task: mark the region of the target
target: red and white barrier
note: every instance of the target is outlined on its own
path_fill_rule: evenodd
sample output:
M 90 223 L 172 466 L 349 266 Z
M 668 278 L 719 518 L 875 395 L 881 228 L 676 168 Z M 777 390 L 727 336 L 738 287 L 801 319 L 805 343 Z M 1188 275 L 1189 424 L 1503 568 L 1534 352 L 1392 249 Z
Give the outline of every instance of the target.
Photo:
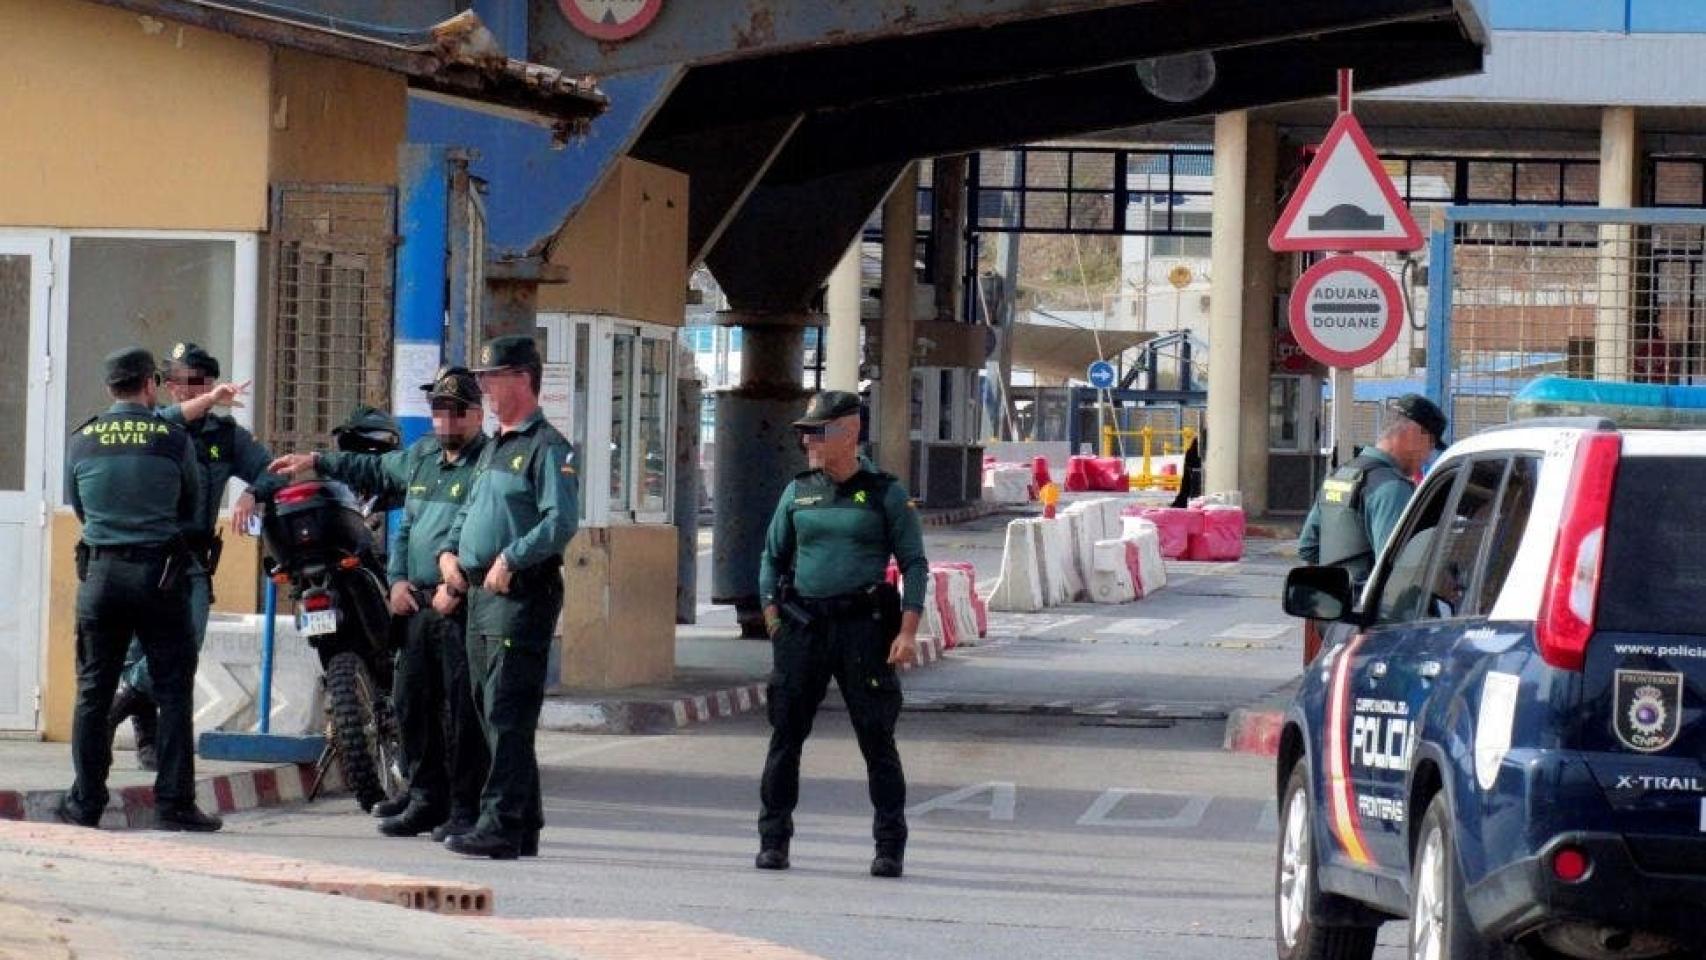
M 1136 517 L 1122 518 L 1122 539 L 1127 545 L 1127 561 L 1131 566 L 1138 599 L 1148 597 L 1166 586 L 1167 578 L 1158 529 L 1152 521 Z
M 1007 504 L 1020 504 L 1029 502 L 1032 498 L 1033 472 L 1029 467 L 1013 464 L 995 464 L 985 468 L 983 479 L 983 498 L 984 502 Z
M 1209 504 L 1200 511 L 1203 516 L 1203 528 L 1201 534 L 1192 534 L 1189 550 L 1189 559 L 1205 561 L 1236 561 L 1242 558 L 1246 522 L 1245 513 L 1241 507 Z

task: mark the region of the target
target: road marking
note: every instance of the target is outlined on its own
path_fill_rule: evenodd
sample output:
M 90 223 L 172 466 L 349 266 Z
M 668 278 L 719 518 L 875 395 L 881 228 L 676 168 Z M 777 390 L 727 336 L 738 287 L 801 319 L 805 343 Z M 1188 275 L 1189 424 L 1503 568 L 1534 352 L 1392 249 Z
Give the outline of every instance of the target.
M 1214 798 L 1142 791 L 1120 788 L 1106 790 L 1077 821 L 1079 826 L 1154 829 L 1192 829 L 1200 824 Z M 1154 817 L 1113 817 L 1109 815 L 1124 801 L 1132 796 L 1169 798 L 1184 801 L 1178 811 L 1170 816 Z
M 1011 782 L 986 782 L 959 789 L 913 806 L 908 811 L 909 816 L 918 817 L 931 812 L 942 810 L 961 812 L 984 812 L 991 821 L 1010 822 L 1014 820 L 1016 809 L 1016 785 Z M 974 803 L 971 799 L 987 793 L 989 797 L 989 803 Z
M 1074 615 L 1064 617 L 1051 625 L 1041 632 L 1048 632 L 1061 630 L 1076 626 L 1081 623 L 1093 619 L 1092 615 Z
M 1149 636 L 1178 627 L 1182 621 L 1174 619 L 1163 619 L 1134 617 L 1117 620 L 1097 630 L 1097 635 L 1144 636 Z
M 1247 640 L 1271 640 L 1280 637 L 1294 629 L 1293 624 L 1281 623 L 1240 623 L 1227 628 L 1217 633 L 1215 638 Z

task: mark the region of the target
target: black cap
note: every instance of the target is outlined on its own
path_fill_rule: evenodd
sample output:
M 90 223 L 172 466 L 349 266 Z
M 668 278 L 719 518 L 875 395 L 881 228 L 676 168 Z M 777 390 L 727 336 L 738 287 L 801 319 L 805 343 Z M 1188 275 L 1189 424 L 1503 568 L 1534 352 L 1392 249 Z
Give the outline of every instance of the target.
M 495 338 L 484 345 L 479 355 L 479 365 L 473 368 L 473 372 L 478 373 L 510 368 L 542 365 L 542 359 L 534 339 L 526 336 L 510 335 Z
M 113 352 L 106 357 L 104 363 L 107 386 L 115 386 L 130 381 L 157 376 L 158 369 L 153 355 L 146 349 L 139 347 L 130 347 Z
M 832 421 L 858 413 L 861 408 L 861 402 L 857 394 L 845 391 L 829 390 L 820 392 L 812 398 L 803 417 L 792 424 L 797 428 L 808 427 L 821 427 Z
M 194 342 L 179 342 L 174 345 L 169 354 L 168 368 L 175 366 L 186 367 L 210 378 L 218 378 L 220 374 L 220 366 L 218 360 Z
M 1389 408 L 1394 412 L 1416 423 L 1433 436 L 1436 442 L 1436 449 L 1443 451 L 1446 447 L 1444 437 L 1448 424 L 1447 418 L 1437 405 L 1425 397 L 1418 394 L 1411 393 L 1399 396 L 1389 402 Z
M 482 393 L 474 376 L 465 366 L 442 366 L 433 382 L 421 385 L 421 389 L 427 392 L 429 402 L 441 400 L 452 401 L 468 406 L 480 405 L 482 398 Z

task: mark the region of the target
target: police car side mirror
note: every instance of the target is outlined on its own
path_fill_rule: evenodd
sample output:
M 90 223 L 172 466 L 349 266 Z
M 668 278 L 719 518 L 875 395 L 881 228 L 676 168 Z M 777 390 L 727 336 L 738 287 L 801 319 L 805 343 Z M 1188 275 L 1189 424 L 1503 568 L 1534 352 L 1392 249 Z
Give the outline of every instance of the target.
M 1283 604 L 1285 612 L 1293 616 L 1323 621 L 1337 621 L 1346 619 L 1352 615 L 1354 608 L 1354 595 L 1349 571 L 1341 567 L 1301 567 L 1292 569 L 1288 574 L 1283 593 Z

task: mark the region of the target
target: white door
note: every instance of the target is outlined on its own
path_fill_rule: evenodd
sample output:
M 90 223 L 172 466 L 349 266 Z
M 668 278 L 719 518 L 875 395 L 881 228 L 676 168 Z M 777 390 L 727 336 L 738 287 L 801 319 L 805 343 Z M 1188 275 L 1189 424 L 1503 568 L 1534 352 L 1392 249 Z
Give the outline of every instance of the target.
M 41 597 L 46 589 L 42 551 L 46 513 L 44 461 L 48 365 L 46 358 L 51 270 L 48 239 L 0 239 L 0 431 L 10 441 L 0 445 L 0 731 L 34 731 L 38 729 L 36 697 L 40 675 Z

